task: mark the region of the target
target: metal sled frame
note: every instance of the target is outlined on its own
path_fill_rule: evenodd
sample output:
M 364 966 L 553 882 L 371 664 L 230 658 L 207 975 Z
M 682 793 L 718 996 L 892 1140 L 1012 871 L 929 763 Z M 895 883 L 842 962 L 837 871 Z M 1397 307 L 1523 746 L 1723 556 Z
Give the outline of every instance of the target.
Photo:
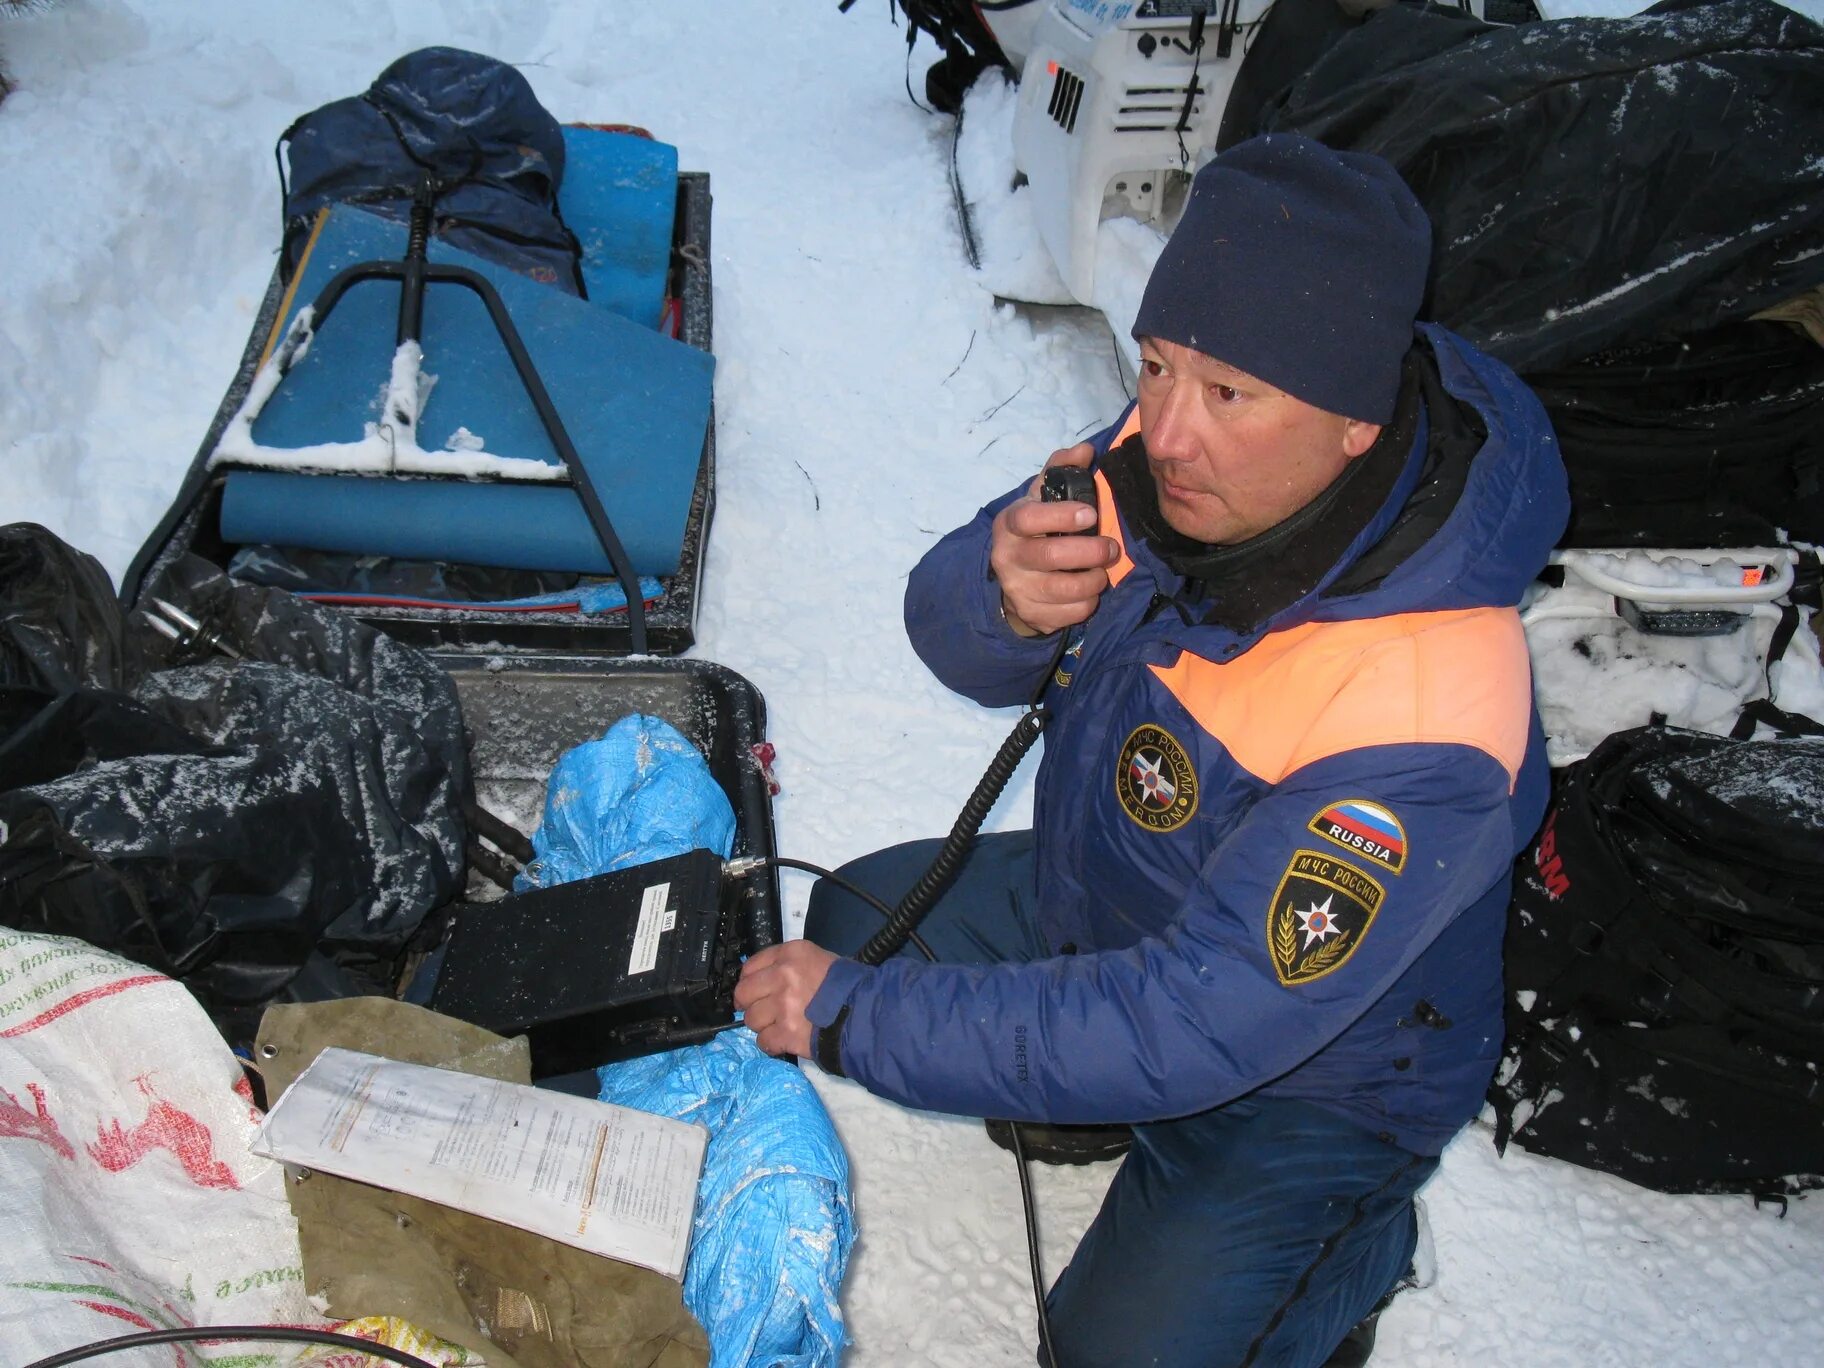
M 300 313 L 272 360 L 281 382 L 304 351 L 313 330 L 323 324 L 350 289 L 369 281 L 394 281 L 400 284 L 396 345 L 421 342 L 425 292 L 433 284 L 451 284 L 467 288 L 481 299 L 534 409 L 626 596 L 631 650 L 636 655 L 647 654 L 645 610 L 637 576 L 588 473 L 498 292 L 486 278 L 466 267 L 429 263 L 426 254 L 437 191 L 436 182 L 427 175 L 418 185 L 412 205 L 407 249 L 401 261 L 364 261 L 341 270 L 325 285 L 308 311 Z M 389 394 L 388 410 L 402 421 L 417 405 L 407 407 Z M 271 394 L 250 402 L 246 418 L 251 423 Z

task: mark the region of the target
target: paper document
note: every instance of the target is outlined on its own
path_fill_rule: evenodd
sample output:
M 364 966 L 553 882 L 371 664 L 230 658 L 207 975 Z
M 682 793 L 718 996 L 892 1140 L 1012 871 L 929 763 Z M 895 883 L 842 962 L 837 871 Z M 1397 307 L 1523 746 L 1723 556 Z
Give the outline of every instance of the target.
M 647 1267 L 676 1279 L 683 1274 L 707 1133 L 702 1127 L 585 1098 L 332 1048 L 324 1051 L 279 1099 L 251 1143 L 257 1155 L 395 1190 L 513 1225 L 598 1254 Z

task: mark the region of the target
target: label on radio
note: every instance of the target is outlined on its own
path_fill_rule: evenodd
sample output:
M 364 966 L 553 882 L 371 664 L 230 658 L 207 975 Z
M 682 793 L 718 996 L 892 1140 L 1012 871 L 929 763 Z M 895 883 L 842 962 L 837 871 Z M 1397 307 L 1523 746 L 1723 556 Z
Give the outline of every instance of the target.
M 647 887 L 643 892 L 638 919 L 634 935 L 628 970 L 630 976 L 648 972 L 655 969 L 661 935 L 675 927 L 676 913 L 667 909 L 671 884 L 667 882 Z

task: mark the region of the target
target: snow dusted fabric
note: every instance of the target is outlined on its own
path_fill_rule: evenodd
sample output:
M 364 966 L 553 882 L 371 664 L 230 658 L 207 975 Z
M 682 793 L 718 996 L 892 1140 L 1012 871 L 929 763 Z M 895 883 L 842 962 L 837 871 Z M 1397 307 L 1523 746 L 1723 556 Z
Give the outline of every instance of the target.
M 1824 740 L 1746 741 L 1651 725 L 1616 734 L 1565 773 L 1532 856 L 1519 862 L 1505 945 L 1507 1019 L 1503 1062 L 1490 1093 L 1498 1150 L 1509 1143 L 1668 1193 L 1791 1194 L 1824 1187 L 1824 1136 L 1815 1087 L 1824 1056 L 1824 1014 L 1816 1002 L 1824 952 Z
M 284 1193 L 282 1166 L 250 1155 L 247 1146 L 257 1120 L 239 1065 L 193 997 L 177 982 L 74 940 L 0 930 L 0 1262 L 0 1338 L 8 1361 L 21 1363 L 91 1341 L 143 1329 L 228 1323 L 321 1323 L 304 1298 L 297 1231 Z M 169 1350 L 119 1362 L 171 1363 Z
M 516 889 L 547 887 L 703 848 L 727 858 L 732 848 L 736 820 L 728 798 L 711 774 L 705 759 L 687 737 L 662 719 L 635 713 L 616 723 L 600 740 L 572 748 L 561 757 L 550 778 L 543 820 L 533 836 L 536 860 L 516 882 Z
M 710 1133 L 683 1296 L 711 1338 L 713 1368 L 823 1368 L 837 1364 L 845 1338 L 839 1293 L 855 1231 L 846 1157 L 822 1103 L 799 1068 L 761 1054 L 751 1033 L 742 1028 L 700 1044 L 599 1069 L 601 1100 L 705 1125 Z
M 526 78 L 516 68 L 488 56 L 449 47 L 430 47 L 406 54 L 389 65 L 363 94 L 335 101 L 302 116 L 281 136 L 291 176 L 283 183 L 287 274 L 298 265 L 311 224 L 320 208 L 348 201 L 399 221 L 409 214 L 413 189 L 427 172 L 437 178 L 436 236 L 573 295 L 580 294 L 579 246 L 560 218 L 557 198 L 564 171 L 565 141 L 556 120 L 539 102 Z
M 233 660 L 172 644 L 140 612 L 124 618 L 102 579 L 80 573 L 83 561 L 40 527 L 0 528 L 0 589 L 7 649 L 0 650 L 0 924 L 33 934 L 69 934 L 184 980 L 231 1041 L 251 1040 L 262 1004 L 386 991 L 404 947 L 428 912 L 459 892 L 464 870 L 461 803 L 470 786 L 459 705 L 452 679 L 428 658 L 346 615 L 274 589 L 237 585 L 202 559 L 188 556 L 166 570 L 150 591 L 206 623 L 242 658 Z M 123 643 L 110 654 L 91 645 L 110 631 Z
M 1824 25 L 1773 0 L 1677 1 L 1628 19 L 1576 18 L 1548 24 L 1485 25 L 1437 7 L 1391 6 L 1339 38 L 1270 101 L 1252 131 L 1290 132 L 1387 159 L 1400 171 L 1432 217 L 1438 253 L 1427 315 L 1525 375 L 1609 349 L 1701 331 L 1783 303 L 1824 283 L 1824 257 L 1814 250 L 1824 217 Z

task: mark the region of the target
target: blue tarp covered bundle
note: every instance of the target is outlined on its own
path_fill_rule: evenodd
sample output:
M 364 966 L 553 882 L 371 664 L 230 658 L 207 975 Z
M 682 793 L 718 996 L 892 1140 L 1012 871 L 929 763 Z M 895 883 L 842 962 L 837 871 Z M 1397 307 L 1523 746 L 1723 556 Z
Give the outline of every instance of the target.
M 366 92 L 307 113 L 288 130 L 285 262 L 289 284 L 266 351 L 347 267 L 402 257 L 415 187 L 429 173 L 437 191 L 427 259 L 469 270 L 493 284 L 638 575 L 678 574 L 710 422 L 713 357 L 662 332 L 678 200 L 677 149 L 647 137 L 586 127 L 560 128 L 516 69 L 483 55 L 437 46 L 402 56 Z M 615 573 L 574 489 L 555 479 L 394 478 L 342 472 L 321 450 L 358 442 L 387 424 L 375 396 L 392 369 L 398 338 L 399 284 L 369 279 L 344 295 L 249 422 L 250 452 L 231 434 L 219 457 L 231 466 L 221 503 L 224 542 L 537 571 Z M 411 444 L 559 466 L 560 459 L 481 298 L 447 283 L 426 292 L 420 336 L 429 388 Z
M 726 858 L 731 853 L 735 821 L 732 807 L 694 744 L 664 720 L 635 713 L 616 723 L 601 739 L 566 751 L 550 775 L 543 820 L 532 838 L 537 857 L 515 884 L 518 891 L 564 883 L 700 849 L 709 849 Z
M 743 1029 L 722 1034 L 708 1043 L 601 1068 L 601 1100 L 705 1125 L 710 1130 L 683 1301 L 709 1332 L 713 1368 L 827 1368 L 837 1363 L 845 1338 L 838 1294 L 855 1233 L 846 1158 L 823 1105 L 801 1070 L 761 1053 L 751 1033 Z
M 838 1294 L 855 1233 L 846 1158 L 820 1099 L 799 1069 L 761 1054 L 750 1032 L 740 1028 L 701 1044 L 600 1069 L 600 1099 L 704 1125 L 710 1133 L 683 1298 L 709 1334 L 713 1368 L 834 1368 L 845 1340 Z M 620 720 L 601 739 L 567 751 L 551 774 L 543 822 L 533 839 L 538 856 L 522 886 L 549 886 L 704 847 L 729 855 L 734 833 L 734 813 L 695 745 L 664 720 L 638 714 Z

